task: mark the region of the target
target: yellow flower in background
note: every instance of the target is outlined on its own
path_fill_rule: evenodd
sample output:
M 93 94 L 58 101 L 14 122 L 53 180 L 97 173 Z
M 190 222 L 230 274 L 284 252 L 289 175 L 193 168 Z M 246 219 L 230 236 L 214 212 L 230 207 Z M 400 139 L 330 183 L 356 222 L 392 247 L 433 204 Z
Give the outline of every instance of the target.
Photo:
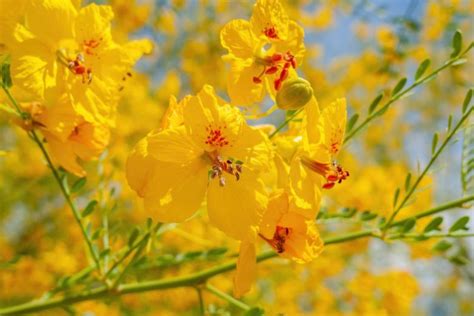
M 156 215 L 157 220 L 165 222 L 180 222 L 190 217 L 200 206 L 205 196 L 207 196 L 207 207 L 211 223 L 231 237 L 240 240 L 251 240 L 255 238 L 254 231 L 258 225 L 262 212 L 266 206 L 266 195 L 262 180 L 258 176 L 260 172 L 266 169 L 271 156 L 270 149 L 262 132 L 247 125 L 238 109 L 226 103 L 215 95 L 213 87 L 205 86 L 197 95 L 186 98 L 183 102 L 182 114 L 183 124 L 168 124 L 168 128 L 152 132 L 140 142 L 130 156 L 127 163 L 127 178 L 130 185 L 144 200 L 146 210 Z
M 14 39 L 6 45 L 12 53 L 11 70 L 14 85 L 22 87 L 32 100 L 44 102 L 48 105 L 64 92 L 70 93 L 75 99 L 73 103 L 76 111 L 88 120 L 95 120 L 103 124 L 113 125 L 113 115 L 120 91 L 127 77 L 131 76 L 130 69 L 142 54 L 150 51 L 151 45 L 147 40 L 127 42 L 124 46 L 113 42 L 110 29 L 110 22 L 113 17 L 112 9 L 108 6 L 88 5 L 78 11 L 71 1 L 47 0 L 38 0 L 27 3 L 24 13 L 25 25 L 20 24 L 15 27 Z M 15 7 L 7 7 L 6 10 L 15 10 Z
M 225 25 L 220 34 L 222 46 L 228 50 L 228 54 L 222 57 L 232 65 L 227 82 L 227 88 L 233 104 L 249 106 L 263 99 L 267 90 L 273 98 L 287 78 L 296 76 L 295 68 L 301 61 L 305 51 L 304 44 L 304 32 L 302 28 L 288 18 L 287 14 L 278 0 L 260 0 L 255 4 L 250 21 L 240 19 L 231 21 Z

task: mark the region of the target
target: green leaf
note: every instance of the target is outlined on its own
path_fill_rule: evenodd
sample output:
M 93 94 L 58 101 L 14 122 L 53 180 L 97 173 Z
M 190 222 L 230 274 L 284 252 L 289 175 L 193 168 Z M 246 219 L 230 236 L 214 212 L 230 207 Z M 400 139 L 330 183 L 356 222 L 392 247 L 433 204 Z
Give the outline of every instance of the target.
M 444 252 L 450 248 L 452 247 L 452 245 L 449 241 L 445 240 L 441 240 L 434 245 L 432 249 L 439 252 Z
M 396 95 L 398 93 L 402 90 L 405 85 L 407 81 L 407 79 L 406 78 L 402 78 L 396 85 L 392 92 L 392 96 Z
M 349 120 L 347 124 L 346 130 L 349 132 L 354 126 L 359 118 L 359 114 L 355 113 Z
M 448 118 L 448 122 L 447 131 L 449 132 L 451 130 L 452 124 L 452 120 L 453 118 L 451 114 L 450 114 Z
M 10 62 L 8 61 L 4 61 L 1 66 L 1 75 L 2 85 L 7 89 L 11 88 L 13 84 L 12 83 L 10 71 Z
M 139 234 L 139 232 L 138 228 L 135 227 L 132 231 L 129 237 L 128 242 L 128 246 L 131 247 L 132 247 Z
M 425 233 L 427 233 L 434 230 L 441 230 L 439 226 L 440 226 L 443 221 L 443 218 L 441 217 L 436 217 L 425 227 L 424 232 Z
M 146 222 L 146 226 L 148 230 L 150 230 L 153 224 L 153 222 L 152 218 L 147 218 Z
M 458 66 L 463 64 L 467 62 L 467 59 L 466 58 L 462 58 L 460 59 L 459 59 L 452 63 L 451 66 Z
M 357 211 L 357 209 L 353 208 L 344 208 L 341 213 L 341 217 L 350 218 L 350 217 L 354 216 L 354 215 Z
M 473 91 L 474 90 L 470 89 L 469 90 L 467 93 L 463 102 L 462 111 L 462 113 L 465 113 L 471 101 L 473 93 Z
M 397 188 L 394 194 L 393 203 L 393 207 L 395 208 L 397 204 L 400 192 L 400 190 L 401 189 Z
M 103 230 L 104 229 L 100 228 L 99 229 L 95 231 L 91 237 L 91 240 L 95 240 L 99 238 L 103 232 Z
M 103 259 L 104 258 L 108 255 L 109 255 L 111 251 L 110 248 L 106 248 L 108 249 L 104 249 L 101 253 L 100 252 L 99 259 Z
M 225 254 L 228 250 L 228 249 L 224 247 L 219 247 L 221 248 L 216 248 L 210 249 L 207 253 L 208 256 L 219 256 Z
M 368 221 L 373 219 L 377 217 L 377 214 L 373 213 L 372 213 L 369 211 L 365 211 L 361 213 L 360 218 L 363 221 Z
M 257 307 L 253 307 L 255 308 L 252 308 L 245 313 L 244 316 L 263 316 L 265 315 L 265 311 L 262 309 Z
M 82 213 L 82 216 L 83 218 L 88 216 L 89 215 L 94 211 L 95 207 L 98 203 L 96 200 L 91 200 L 93 201 L 90 201 Z
M 382 94 L 379 94 L 372 102 L 369 107 L 368 113 L 370 114 L 368 115 L 372 114 L 380 102 L 382 100 L 383 96 Z
M 433 155 L 435 152 L 439 137 L 437 132 L 433 136 L 432 142 L 432 146 L 431 151 Z
M 469 221 L 469 216 L 464 216 L 460 218 L 450 227 L 449 232 L 451 233 L 460 230 L 469 230 L 468 226 L 467 228 L 467 224 Z
M 85 185 L 87 181 L 87 178 L 85 177 L 81 178 L 80 178 L 72 185 L 71 189 L 71 193 L 76 193 L 80 191 Z
M 427 59 L 426 59 L 421 63 L 416 71 L 415 76 L 415 81 L 419 80 L 423 75 L 427 69 L 430 65 L 431 62 L 429 58 Z
M 461 52 L 462 46 L 462 34 L 460 30 L 456 30 L 452 40 L 452 45 L 453 51 L 451 55 L 451 57 L 453 57 L 457 56 Z
M 469 263 L 469 259 L 465 256 L 461 255 L 457 255 L 449 258 L 449 261 L 453 263 L 453 264 L 460 265 L 465 265 Z
M 409 173 L 406 175 L 405 184 L 405 191 L 408 191 L 410 187 L 411 177 L 411 173 Z
M 406 220 L 401 228 L 400 232 L 402 233 L 406 233 L 412 230 L 414 227 L 416 223 L 416 219 L 414 218 L 410 218 Z

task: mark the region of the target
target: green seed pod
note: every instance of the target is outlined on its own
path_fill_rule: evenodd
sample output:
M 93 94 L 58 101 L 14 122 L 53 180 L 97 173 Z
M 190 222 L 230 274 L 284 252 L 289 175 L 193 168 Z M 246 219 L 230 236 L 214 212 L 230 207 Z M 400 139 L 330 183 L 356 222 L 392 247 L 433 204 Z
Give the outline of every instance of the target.
M 280 109 L 287 110 L 295 110 L 300 108 L 308 103 L 313 95 L 313 90 L 309 82 L 301 78 L 297 78 L 295 79 L 287 80 L 279 90 L 276 96 L 276 101 L 277 105 Z

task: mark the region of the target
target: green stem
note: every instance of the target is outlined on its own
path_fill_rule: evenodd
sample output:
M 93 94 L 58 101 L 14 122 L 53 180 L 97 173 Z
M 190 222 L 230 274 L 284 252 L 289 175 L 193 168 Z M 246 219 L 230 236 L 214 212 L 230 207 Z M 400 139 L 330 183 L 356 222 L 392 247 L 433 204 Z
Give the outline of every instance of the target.
M 180 287 L 193 287 L 197 285 L 202 284 L 215 275 L 234 270 L 236 267 L 236 259 L 209 269 L 183 276 L 143 282 L 121 285 L 116 288 L 111 288 L 104 286 L 100 286 L 94 289 L 79 293 L 63 297 L 52 298 L 47 300 L 36 300 L 26 303 L 2 309 L 0 309 L 0 315 L 10 315 L 31 313 L 72 304 L 80 302 L 114 296 L 118 296 L 155 290 L 161 290 Z M 325 245 L 335 244 L 370 236 L 371 232 L 363 232 L 359 233 L 353 233 L 325 240 Z M 261 262 L 276 257 L 278 254 L 271 250 L 262 253 L 257 256 L 257 262 Z
M 43 143 L 34 129 L 29 132 L 29 134 L 34 142 L 38 145 L 46 161 L 48 166 L 51 170 L 55 179 L 58 184 L 63 195 L 67 203 L 71 209 L 74 216 L 75 220 L 79 226 L 90 253 L 98 270 L 100 270 L 100 266 L 98 257 L 93 247 L 92 242 L 89 237 L 87 233 L 85 228 L 82 223 L 80 214 L 75 205 L 72 201 L 68 191 L 65 186 L 56 168 L 55 168 L 51 158 L 48 153 Z M 11 94 L 7 88 L 2 85 L 2 87 L 11 102 L 17 110 L 23 119 L 26 120 L 27 116 L 20 108 L 18 104 Z
M 146 239 L 147 242 L 151 235 L 150 231 L 149 233 L 144 234 L 141 239 L 135 242 L 135 244 L 130 247 L 128 247 L 122 256 L 116 261 L 114 263 L 110 269 L 105 273 L 105 277 L 107 278 L 114 270 L 116 268 L 130 255 L 132 254 L 134 250 L 140 246 Z M 152 232 L 154 234 L 156 234 L 161 226 L 162 226 L 162 223 L 157 223 L 153 229 Z
M 269 139 L 273 138 L 278 132 L 282 129 L 298 115 L 304 108 L 304 106 L 296 111 L 281 124 L 277 128 L 273 133 L 269 135 Z
M 54 176 L 67 203 L 71 209 L 76 222 L 79 226 L 82 234 L 87 245 L 89 252 L 92 257 L 95 264 L 98 270 L 100 269 L 99 259 L 85 228 L 81 220 L 81 216 L 75 205 L 72 201 L 70 196 L 64 184 L 47 151 L 42 142 L 39 138 L 36 132 L 33 129 L 30 133 L 32 137 L 35 142 L 39 147 L 46 161 Z
M 407 239 L 428 238 L 445 238 L 449 237 L 454 238 L 459 238 L 474 237 L 474 233 L 458 233 L 454 232 L 456 233 L 441 233 L 419 234 L 413 233 L 397 234 L 388 236 L 387 238 L 392 240 L 397 239 Z
M 408 220 L 413 218 L 417 219 L 425 217 L 439 213 L 449 209 L 458 208 L 456 207 L 461 207 L 466 203 L 473 201 L 474 201 L 474 195 L 470 195 L 463 198 L 446 203 L 419 213 L 401 220 L 395 221 L 390 225 L 392 227 L 400 225 L 404 223 Z
M 127 284 L 121 285 L 116 288 L 109 288 L 105 286 L 101 286 L 92 290 L 73 295 L 45 300 L 37 300 L 14 306 L 0 309 L 0 315 L 9 315 L 31 313 L 80 302 L 114 296 L 118 296 L 155 290 L 161 290 L 180 287 L 194 287 L 203 283 L 210 278 L 219 274 L 234 270 L 236 267 L 236 259 L 212 268 L 184 276 L 169 278 L 160 280 L 146 281 L 138 283 Z M 373 230 L 363 230 L 365 231 L 355 232 L 336 237 L 329 238 L 325 238 L 324 243 L 326 246 L 369 237 L 379 237 Z M 474 200 L 474 196 L 470 196 L 462 199 L 456 200 L 434 208 L 421 212 L 410 217 L 421 218 L 452 208 L 457 207 L 463 204 Z M 278 254 L 271 250 L 262 253 L 257 256 L 257 262 L 261 262 L 276 257 Z M 391 226 L 398 225 L 407 220 L 407 218 L 392 223 Z
M 380 116 L 396 101 L 407 95 L 409 92 L 418 86 L 421 85 L 430 80 L 440 72 L 449 67 L 456 62 L 466 55 L 472 47 L 472 45 L 469 45 L 466 50 L 457 56 L 449 60 L 441 66 L 413 83 L 412 85 L 406 88 L 395 95 L 392 95 L 390 99 L 385 105 L 378 110 L 369 115 L 365 120 L 356 127 L 351 130 L 346 136 L 343 143 L 347 143 L 351 139 L 366 126 L 370 122 L 379 116 Z
M 203 297 L 202 293 L 202 289 L 199 287 L 197 287 L 195 288 L 197 293 L 199 302 L 200 314 L 203 316 L 205 316 L 206 311 Z
M 418 186 L 433 164 L 437 159 L 447 145 L 458 130 L 467 119 L 472 111 L 473 111 L 474 107 L 471 107 L 465 111 L 463 115 L 459 121 L 456 125 L 451 131 L 445 139 L 441 145 L 432 156 L 429 162 L 425 167 L 422 172 L 417 178 L 414 184 L 410 188 L 401 202 L 395 209 L 386 224 L 382 229 L 384 233 L 391 225 L 395 218 L 413 194 Z
M 8 88 L 7 88 L 3 85 L 2 84 L 2 88 L 10 101 L 11 102 L 21 118 L 23 119 L 27 119 L 27 113 L 23 112 L 16 101 L 11 94 Z
M 206 284 L 206 289 L 210 292 L 219 297 L 227 301 L 231 304 L 245 311 L 247 311 L 251 309 L 251 307 L 244 303 L 234 298 L 226 293 L 221 291 L 213 286 L 209 284 Z

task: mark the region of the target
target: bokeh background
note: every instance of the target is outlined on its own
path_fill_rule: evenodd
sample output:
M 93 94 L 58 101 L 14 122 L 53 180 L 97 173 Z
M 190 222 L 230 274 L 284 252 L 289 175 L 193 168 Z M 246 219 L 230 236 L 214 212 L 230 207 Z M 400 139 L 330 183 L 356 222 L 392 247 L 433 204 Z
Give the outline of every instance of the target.
M 250 17 L 253 1 L 145 1 L 112 0 L 94 2 L 112 5 L 115 15 L 113 32 L 116 39 L 148 37 L 156 44 L 153 53 L 141 60 L 124 92 L 119 108 L 117 126 L 112 132 L 111 144 L 99 160 L 87 164 L 88 180 L 85 192 L 77 200 L 82 207 L 92 198 L 99 200 L 100 210 L 91 219 L 93 227 L 106 227 L 109 237 L 101 241 L 116 250 L 125 244 L 130 231 L 154 215 L 145 212 L 140 201 L 126 183 L 123 166 L 134 143 L 158 126 L 171 94 L 181 98 L 187 94 L 196 93 L 206 83 L 213 85 L 221 96 L 226 98 L 226 66 L 220 57 L 225 53 L 219 41 L 219 30 L 231 19 Z M 474 270 L 472 261 L 458 265 L 444 255 L 431 249 L 437 241 L 383 243 L 377 240 L 364 240 L 327 247 L 319 259 L 307 265 L 300 265 L 278 258 L 259 264 L 259 279 L 255 288 L 244 300 L 251 305 L 261 306 L 272 315 L 474 315 Z M 318 99 L 322 102 L 337 93 L 344 93 L 348 100 L 349 116 L 355 113 L 365 114 L 371 102 L 379 93 L 390 91 L 401 77 L 412 78 L 417 67 L 425 58 L 430 58 L 432 67 L 440 66 L 450 57 L 452 36 L 456 29 L 462 30 L 466 44 L 474 38 L 474 4 L 471 0 L 323 1 L 288 0 L 283 2 L 290 16 L 305 29 L 306 57 L 300 68 L 301 75 L 310 81 Z M 75 273 L 87 265 L 82 238 L 38 150 L 22 130 L 0 113 L 0 284 L 0 306 L 10 305 L 38 297 L 55 286 L 61 276 Z M 345 208 L 355 208 L 358 214 L 367 210 L 382 216 L 389 214 L 395 190 L 403 185 L 407 172 L 415 174 L 430 160 L 432 134 L 446 132 L 448 116 L 460 117 L 460 108 L 467 90 L 473 87 L 473 55 L 471 51 L 465 64 L 447 69 L 427 84 L 413 90 L 413 94 L 399 101 L 344 148 L 338 160 L 352 173 L 349 180 L 331 191 L 323 202 L 323 211 L 334 214 Z M 239 246 L 209 225 L 204 211 L 180 225 L 167 225 L 149 251 L 148 260 L 134 270 L 126 280 L 145 280 L 193 272 L 235 256 Z M 184 288 L 138 294 L 102 301 L 91 301 L 78 304 L 69 311 L 58 309 L 45 312 L 41 315 L 66 315 L 71 312 L 81 315 L 197 315 L 199 308 L 195 290 Z M 406 215 L 473 193 L 472 180 L 463 187 L 461 179 L 463 145 L 474 138 L 472 129 L 466 128 L 460 133 L 431 170 L 412 202 L 401 214 Z M 319 226 L 325 236 L 358 229 L 370 224 L 355 220 L 320 220 Z M 204 299 L 211 315 L 238 315 L 238 310 L 206 292 Z M 474 256 L 473 239 L 456 240 L 453 248 L 469 260 Z M 210 283 L 224 290 L 232 288 L 232 273 L 212 278 Z M 446 227 L 462 214 L 472 214 L 473 207 L 444 214 Z M 251 122 L 279 124 L 284 118 L 284 112 L 278 111 L 264 119 Z M 264 107 L 270 106 L 270 100 L 266 100 Z

